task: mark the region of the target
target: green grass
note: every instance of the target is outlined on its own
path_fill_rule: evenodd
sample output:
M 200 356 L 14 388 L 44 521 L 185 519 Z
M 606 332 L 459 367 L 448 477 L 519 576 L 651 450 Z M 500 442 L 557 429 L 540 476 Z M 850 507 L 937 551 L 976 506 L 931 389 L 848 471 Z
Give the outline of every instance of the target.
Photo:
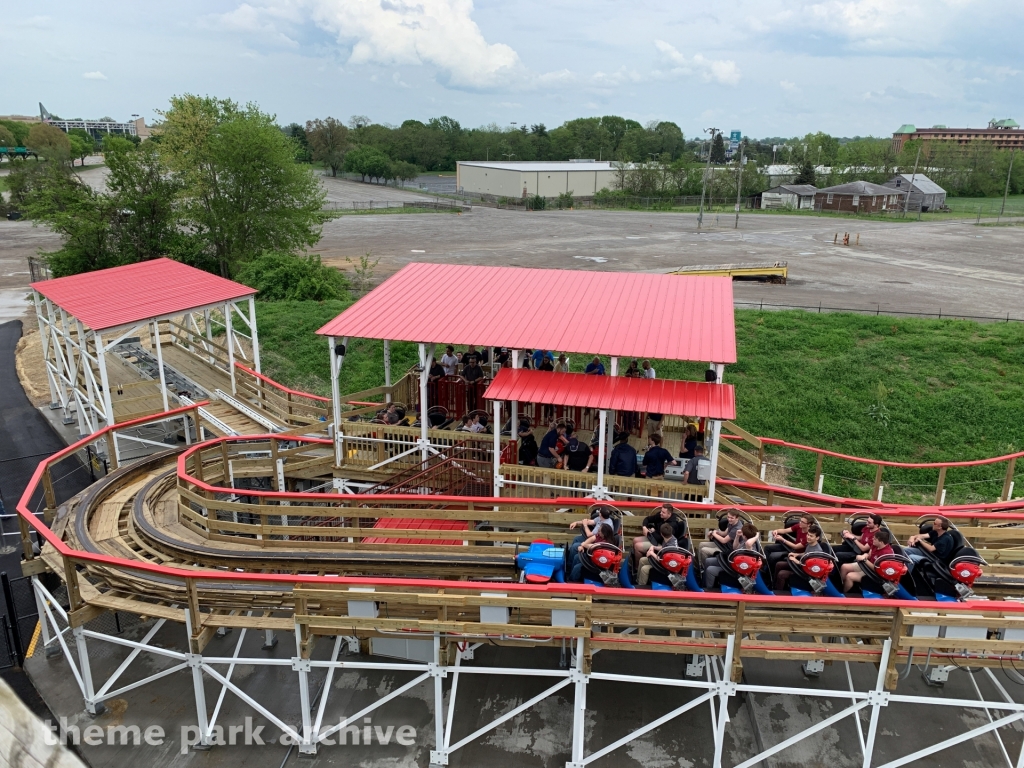
M 1024 324 L 888 318 L 846 314 L 736 310 L 738 363 L 726 367 L 725 379 L 736 386 L 738 424 L 753 433 L 858 456 L 898 461 L 929 462 L 986 458 L 1024 449 Z M 347 306 L 347 302 L 258 303 L 259 329 L 265 369 L 270 376 L 292 387 L 330 394 L 327 342 L 313 332 Z M 947 503 L 995 500 L 1001 490 L 1005 464 L 971 469 L 950 469 L 946 477 Z M 341 377 L 343 393 L 383 384 L 382 343 L 357 339 L 349 346 Z M 825 492 L 866 499 L 871 492 L 875 469 L 845 461 L 825 459 Z M 885 470 L 885 499 L 930 504 L 938 473 L 924 470 Z M 810 488 L 814 472 L 814 455 L 788 450 L 771 450 L 769 461 L 786 466 L 792 485 Z M 654 361 L 660 378 L 702 379 L 703 364 Z M 392 344 L 393 369 L 396 378 L 416 362 L 415 344 Z M 888 413 L 888 424 L 871 418 L 869 410 L 880 403 Z M 573 369 L 582 369 L 588 357 L 573 355 Z M 1024 491 L 1024 460 L 1016 486 Z

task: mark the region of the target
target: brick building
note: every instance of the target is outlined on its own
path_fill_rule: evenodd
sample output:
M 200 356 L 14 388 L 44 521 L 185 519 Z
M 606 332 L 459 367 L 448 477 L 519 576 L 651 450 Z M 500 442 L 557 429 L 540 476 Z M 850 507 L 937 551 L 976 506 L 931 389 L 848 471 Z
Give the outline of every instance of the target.
M 904 125 L 892 136 L 892 149 L 894 153 L 899 153 L 907 141 L 913 140 L 955 142 L 963 146 L 976 141 L 986 141 L 994 143 L 996 149 L 1024 149 L 1024 130 L 1012 119 L 997 120 L 993 118 L 987 128 L 949 128 L 943 125 L 939 125 L 928 128 L 918 128 L 910 124 Z
M 820 189 L 815 193 L 814 208 L 819 211 L 833 211 L 866 214 L 901 208 L 904 193 L 884 186 L 863 181 L 856 181 L 831 187 Z

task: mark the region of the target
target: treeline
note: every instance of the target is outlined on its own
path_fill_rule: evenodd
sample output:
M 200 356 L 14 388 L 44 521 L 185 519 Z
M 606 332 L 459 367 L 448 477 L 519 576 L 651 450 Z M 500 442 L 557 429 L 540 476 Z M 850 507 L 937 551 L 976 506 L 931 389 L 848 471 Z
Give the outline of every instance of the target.
M 251 104 L 243 107 L 229 100 L 187 95 L 172 98 L 158 137 L 138 144 L 114 135 L 105 139 L 103 147 L 108 173 L 103 191 L 97 191 L 79 177 L 70 160 L 72 138 L 48 125 L 50 142 L 38 146 L 43 161 L 14 164 L 7 179 L 11 207 L 46 225 L 62 237 L 61 249 L 45 254 L 55 277 L 122 265 L 167 256 L 206 270 L 245 281 L 274 298 L 305 299 L 339 298 L 345 294 L 346 282 L 341 274 L 320 264 L 316 257 L 295 258 L 319 241 L 322 227 L 324 192 L 312 167 L 295 161 L 296 144 L 282 133 L 272 117 Z
M 677 196 L 699 194 L 704 175 L 702 168 L 710 152 L 712 164 L 736 169 L 740 157 L 727 158 L 725 140 L 720 132 L 712 143 L 706 136 L 688 140 L 676 123 L 665 121 L 639 122 L 616 116 L 573 119 L 550 131 L 544 124 L 464 128 L 457 120 L 444 116 L 425 121 L 407 120 L 399 126 L 376 124 L 362 116 L 354 116 L 346 124 L 334 118 L 289 125 L 282 130 L 295 141 L 298 159 L 322 163 L 334 172 L 358 173 L 363 180 L 384 181 L 411 179 L 420 171 L 453 171 L 458 160 L 532 161 L 582 159 L 616 160 L 639 166 L 632 173 L 621 176 L 620 194 Z M 755 194 L 769 187 L 768 165 L 795 165 L 802 181 L 822 187 L 860 179 L 882 184 L 896 173 L 912 173 L 915 166 L 955 196 L 988 196 L 1002 194 L 1010 164 L 1010 154 L 982 141 L 963 147 L 954 144 L 926 143 L 919 159 L 917 142 L 908 142 L 900 153 L 893 153 L 891 139 L 867 137 L 839 138 L 820 132 L 789 138 L 742 138 L 741 153 L 745 161 L 741 194 Z M 728 186 L 735 192 L 737 177 L 715 173 L 709 179 L 716 197 Z M 1024 163 L 1017 163 L 1010 180 L 1010 193 L 1024 193 Z

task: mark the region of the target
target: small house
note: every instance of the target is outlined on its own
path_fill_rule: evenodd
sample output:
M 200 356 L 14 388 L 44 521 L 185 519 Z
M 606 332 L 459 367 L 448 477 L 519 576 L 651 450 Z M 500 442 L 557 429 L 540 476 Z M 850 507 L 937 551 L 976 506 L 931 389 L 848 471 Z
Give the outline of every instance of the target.
M 760 208 L 764 210 L 776 209 L 813 210 L 815 201 L 816 187 L 808 184 L 783 184 L 761 193 L 761 201 Z
M 909 194 L 909 199 L 906 203 L 907 210 L 925 212 L 937 210 L 945 207 L 946 191 L 923 174 L 898 174 L 884 184 L 884 186 Z
M 903 199 L 906 193 L 889 187 L 863 181 L 856 181 L 816 190 L 814 206 L 815 210 L 868 214 L 901 209 Z

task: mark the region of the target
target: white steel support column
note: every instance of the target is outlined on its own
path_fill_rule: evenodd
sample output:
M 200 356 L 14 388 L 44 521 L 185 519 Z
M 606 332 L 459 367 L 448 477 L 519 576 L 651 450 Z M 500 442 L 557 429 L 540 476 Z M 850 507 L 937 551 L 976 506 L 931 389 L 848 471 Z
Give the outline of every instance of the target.
M 258 336 L 256 317 L 255 299 L 251 296 L 248 300 L 250 333 L 253 355 L 253 362 L 254 368 L 257 373 L 262 373 L 261 366 Z
M 594 489 L 602 498 L 605 494 L 605 472 L 607 460 L 607 439 L 608 411 L 602 409 L 599 414 L 599 439 L 598 452 L 597 475 L 597 483 Z
M 518 401 L 514 400 L 510 402 L 510 439 L 516 441 L 518 448 L 518 432 L 519 416 Z M 511 360 L 513 369 L 521 368 L 522 362 L 522 350 L 514 349 L 512 352 Z M 518 464 L 518 459 L 516 456 L 516 461 Z
M 731 681 L 732 667 L 736 636 L 731 634 L 727 638 L 726 652 L 723 666 L 722 677 L 718 682 L 719 706 L 714 735 L 714 745 L 715 749 L 713 761 L 713 768 L 722 768 L 722 757 L 724 746 L 725 727 L 730 720 L 728 712 L 729 699 L 736 693 L 736 684 Z M 712 658 L 712 664 L 717 663 Z
M 434 711 L 435 733 L 435 752 L 440 754 L 444 748 L 445 728 L 443 701 L 443 680 L 445 676 L 445 669 L 442 663 L 440 635 L 436 632 L 433 637 L 433 664 L 430 665 L 429 672 L 434 681 Z
M 102 337 L 100 333 L 94 331 L 93 335 L 100 375 L 101 384 L 103 391 L 104 418 L 108 426 L 115 424 L 110 393 L 109 380 L 105 361 L 106 351 Z
M 428 434 L 429 424 L 427 413 L 428 409 L 427 397 L 429 369 L 432 363 L 436 345 L 431 345 L 429 355 L 426 343 L 419 343 L 419 360 L 421 368 L 419 378 L 420 415 L 421 434 L 420 438 L 421 460 L 424 464 L 428 459 L 428 452 L 429 438 Z
M 38 292 L 33 290 L 33 299 L 35 307 L 44 363 L 47 372 L 47 379 L 50 395 L 50 407 L 52 411 L 59 407 L 56 385 L 51 371 L 49 365 L 45 365 L 48 361 L 49 343 L 49 336 L 46 330 L 42 315 L 42 307 Z
M 311 660 L 301 658 L 301 625 L 295 624 L 296 657 L 292 659 L 292 669 L 298 673 L 300 694 L 301 726 L 299 748 L 300 755 L 314 756 L 317 751 L 317 740 L 313 731 L 313 726 L 309 685 L 309 673 L 311 669 Z
M 235 371 L 233 322 L 232 319 L 232 302 L 226 302 L 223 308 L 226 330 L 229 375 L 230 377 L 232 394 L 236 396 L 237 390 Z
M 584 666 L 584 638 L 578 638 L 576 642 L 574 665 L 570 679 L 575 685 L 575 689 L 572 732 L 571 761 L 567 768 L 573 765 L 579 766 L 583 764 L 584 757 L 585 737 L 586 690 L 588 676 L 583 672 Z
M 151 327 L 154 340 L 158 367 L 159 382 L 163 408 L 165 412 L 170 410 L 169 405 L 167 387 L 162 352 L 162 346 L 160 338 L 160 334 L 159 321 L 152 321 Z
M 79 365 L 75 361 L 75 346 L 71 336 L 67 314 L 63 308 L 57 307 L 60 313 L 62 333 L 64 340 L 68 378 L 68 384 L 71 396 L 76 400 L 80 411 L 85 411 L 78 393 L 78 384 L 77 373 Z M 84 434 L 88 431 L 86 421 L 87 415 L 83 412 L 79 412 L 79 431 Z M 66 407 L 64 417 L 66 423 L 70 418 L 70 414 Z M 78 353 L 80 362 L 82 357 L 80 347 Z M 80 343 L 84 343 L 84 339 L 79 339 Z
M 394 400 L 390 389 L 392 385 L 391 356 L 391 350 L 390 341 L 385 339 L 383 345 L 384 385 L 389 389 L 385 394 L 385 402 L 390 403 Z
M 348 342 L 348 337 L 344 337 L 339 345 L 336 337 L 330 336 L 328 338 L 330 361 L 332 400 L 335 452 L 335 463 L 338 467 L 342 462 L 344 446 L 341 425 L 341 398 L 339 378 Z
M 501 406 L 501 401 L 497 399 L 493 401 L 493 497 L 500 497 L 501 481 L 500 473 L 501 457 L 501 426 L 500 422 Z
M 59 649 L 59 646 L 52 646 L 53 640 L 51 636 L 49 623 L 46 618 L 46 614 L 44 606 L 44 600 L 40 593 L 40 583 L 37 575 L 33 575 L 31 579 L 33 586 L 33 593 L 37 607 L 38 623 L 40 630 L 40 638 L 43 644 L 44 650 L 44 655 L 48 657 L 54 655 L 54 651 Z
M 82 680 L 86 711 L 93 715 L 100 714 L 103 710 L 102 704 L 96 702 L 84 626 L 79 626 L 72 629 L 72 633 L 75 638 L 79 660 L 79 667 Z
M 870 721 L 863 754 L 863 768 L 871 768 L 874 745 L 876 737 L 881 706 L 888 706 L 890 693 L 884 689 L 884 685 L 889 656 L 892 651 L 892 640 L 888 637 L 884 642 L 875 686 L 869 693 L 868 701 L 872 706 Z
M 606 446 L 613 446 L 615 443 L 615 435 L 614 431 L 617 411 L 609 410 L 606 428 L 602 428 L 602 432 L 605 436 Z M 610 375 L 614 377 L 618 376 L 619 360 L 617 356 L 610 357 Z M 608 456 L 609 452 L 606 450 L 603 466 L 606 471 L 607 468 Z
M 204 315 L 205 335 L 209 343 L 206 349 L 209 356 L 209 361 L 211 364 L 215 364 L 215 360 L 212 354 L 213 346 L 212 348 L 213 338 L 211 319 L 211 311 L 208 309 L 204 309 Z
M 92 369 L 92 362 L 87 350 L 85 329 L 83 323 L 76 319 L 77 336 L 80 341 L 80 351 L 82 371 L 85 379 L 88 405 L 86 417 L 89 426 L 88 433 L 96 432 L 98 428 L 95 419 L 95 405 L 96 399 L 95 395 L 94 376 Z
M 712 436 L 710 449 L 710 474 L 708 484 L 708 494 L 704 502 L 714 504 L 717 476 L 718 458 L 720 443 L 721 421 L 716 419 L 711 421 Z M 708 367 L 716 373 L 716 383 L 721 384 L 724 371 L 724 364 L 712 364 Z M 705 447 L 709 441 L 705 432 Z

